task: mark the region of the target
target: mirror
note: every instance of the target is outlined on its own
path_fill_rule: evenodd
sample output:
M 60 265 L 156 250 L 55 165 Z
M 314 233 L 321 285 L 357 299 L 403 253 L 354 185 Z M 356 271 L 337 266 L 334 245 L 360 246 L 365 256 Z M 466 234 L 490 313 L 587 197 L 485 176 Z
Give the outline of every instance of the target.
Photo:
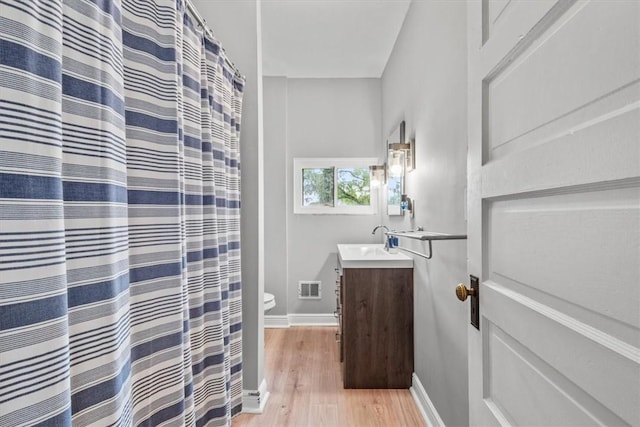
M 402 215 L 401 204 L 401 198 L 404 188 L 404 163 L 405 161 L 403 153 L 393 153 L 388 149 L 390 144 L 399 143 L 404 143 L 405 123 L 403 120 L 396 129 L 392 133 L 387 140 L 387 149 L 388 157 L 387 161 L 388 167 L 387 190 L 387 213 L 389 216 L 396 215 Z

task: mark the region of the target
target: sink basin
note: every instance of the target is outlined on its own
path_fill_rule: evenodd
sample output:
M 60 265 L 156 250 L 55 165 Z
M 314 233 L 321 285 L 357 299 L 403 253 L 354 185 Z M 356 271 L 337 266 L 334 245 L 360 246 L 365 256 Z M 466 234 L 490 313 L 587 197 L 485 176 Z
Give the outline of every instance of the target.
M 400 252 L 393 254 L 386 251 L 383 244 L 338 244 L 338 254 L 340 263 L 342 268 L 413 268 L 413 262 L 412 258 Z

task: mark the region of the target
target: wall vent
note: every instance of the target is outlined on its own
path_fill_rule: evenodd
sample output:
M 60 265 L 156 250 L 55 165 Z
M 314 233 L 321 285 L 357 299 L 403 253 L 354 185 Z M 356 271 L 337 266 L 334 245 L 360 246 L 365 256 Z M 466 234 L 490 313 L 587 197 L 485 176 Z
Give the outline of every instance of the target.
M 298 281 L 298 299 L 321 299 L 321 281 L 310 281 L 307 280 L 303 281 Z

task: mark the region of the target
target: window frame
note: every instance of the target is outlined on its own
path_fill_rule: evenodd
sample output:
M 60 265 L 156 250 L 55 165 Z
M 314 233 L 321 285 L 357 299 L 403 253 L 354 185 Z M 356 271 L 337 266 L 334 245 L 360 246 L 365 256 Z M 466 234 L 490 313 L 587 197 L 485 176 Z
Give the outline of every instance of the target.
M 355 168 L 364 168 L 369 169 L 370 165 L 379 164 L 377 158 L 293 158 L 293 202 L 294 214 L 344 215 L 375 215 L 378 211 L 378 192 L 376 188 L 369 188 L 370 194 L 370 204 L 366 206 L 338 205 L 337 196 L 337 181 L 338 169 Z M 303 169 L 316 169 L 334 168 L 334 206 L 303 206 Z

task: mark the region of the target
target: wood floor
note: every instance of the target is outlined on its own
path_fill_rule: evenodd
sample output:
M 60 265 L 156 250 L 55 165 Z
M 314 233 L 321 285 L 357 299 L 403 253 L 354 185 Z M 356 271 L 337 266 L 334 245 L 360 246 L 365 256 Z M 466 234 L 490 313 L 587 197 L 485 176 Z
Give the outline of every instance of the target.
M 336 327 L 295 327 L 287 329 L 265 329 L 265 376 L 271 393 L 263 415 L 242 414 L 233 419 L 233 427 L 246 427 L 327 426 L 331 427 L 372 426 L 397 427 L 402 426 L 426 426 L 408 390 L 345 390 L 342 386 L 338 348 L 334 336 Z

